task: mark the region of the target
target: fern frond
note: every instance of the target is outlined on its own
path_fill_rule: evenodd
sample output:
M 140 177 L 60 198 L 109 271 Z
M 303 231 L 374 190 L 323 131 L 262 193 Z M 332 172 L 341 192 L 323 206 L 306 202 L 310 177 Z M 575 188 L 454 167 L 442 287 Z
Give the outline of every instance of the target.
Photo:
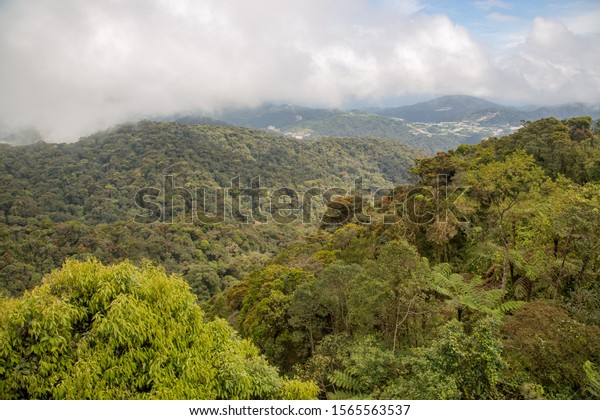
M 434 267 L 433 268 L 434 273 L 439 274 L 444 277 L 447 278 L 452 274 L 452 269 L 450 264 L 446 263 L 441 263 L 443 264 L 439 264 Z
M 597 398 L 600 398 L 600 373 L 596 369 L 593 363 L 588 360 L 583 364 L 583 368 L 587 378 L 588 382 L 587 388 L 589 392 Z
M 497 308 L 499 310 L 503 313 L 506 313 L 514 311 L 524 306 L 526 302 L 522 301 L 508 301 L 499 305 Z
M 349 391 L 357 392 L 361 390 L 361 385 L 360 381 L 349 373 L 345 371 L 336 371 L 329 375 L 329 379 L 333 385 L 344 390 Z

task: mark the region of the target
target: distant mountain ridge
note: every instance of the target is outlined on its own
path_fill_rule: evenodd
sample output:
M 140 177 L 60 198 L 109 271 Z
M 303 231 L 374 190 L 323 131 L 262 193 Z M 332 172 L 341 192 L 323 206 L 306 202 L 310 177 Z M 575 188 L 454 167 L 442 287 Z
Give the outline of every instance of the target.
M 1 138 L 0 139 L 0 143 L 15 145 L 20 146 L 28 145 L 33 144 L 37 142 L 42 141 L 42 136 L 37 130 L 33 129 L 27 129 L 15 132 Z
M 595 119 L 600 118 L 600 106 L 576 103 L 525 110 L 514 107 L 501 105 L 484 99 L 463 95 L 450 95 L 411 105 L 391 108 L 346 110 L 333 109 L 311 108 L 287 104 L 282 105 L 268 104 L 253 108 L 229 109 L 210 116 L 216 121 L 215 125 L 228 124 L 277 132 L 300 139 L 306 139 L 326 137 L 371 137 L 399 141 L 411 147 L 430 153 L 456 148 L 460 144 L 474 144 L 485 138 L 510 134 L 520 126 L 522 121 L 529 121 L 550 117 L 565 119 L 577 116 L 588 115 Z M 204 123 L 213 124 L 204 116 L 189 116 L 184 118 L 179 117 L 171 120 L 186 123 Z
M 392 108 L 386 108 L 372 111 L 378 115 L 400 118 L 413 122 L 451 122 L 471 120 L 488 125 L 500 124 L 519 125 L 522 120 L 537 120 L 543 118 L 553 117 L 563 119 L 586 115 L 596 118 L 600 118 L 600 105 L 592 105 L 580 103 L 570 103 L 554 106 L 537 107 L 531 110 L 525 110 L 515 107 L 502 105 L 479 98 L 463 95 L 453 95 L 437 98 L 432 100 L 411 105 Z
M 445 96 L 428 101 L 410 105 L 392 108 L 386 108 L 373 112 L 379 115 L 400 118 L 410 121 L 417 122 L 437 122 L 458 121 L 465 120 L 469 115 L 503 111 L 510 109 L 486 100 L 474 97 L 463 95 L 454 95 L 450 96 Z
M 279 129 L 283 129 L 305 124 L 310 121 L 322 121 L 329 118 L 350 113 L 357 115 L 371 114 L 383 117 L 399 118 L 409 122 L 424 122 L 429 123 L 471 121 L 487 122 L 489 124 L 506 124 L 519 125 L 521 120 L 536 120 L 542 118 L 553 117 L 561 119 L 584 115 L 588 115 L 594 118 L 600 118 L 600 104 L 569 103 L 552 106 L 541 106 L 526 110 L 513 106 L 502 105 L 480 98 L 464 95 L 449 95 L 411 105 L 396 107 L 369 109 L 359 109 L 351 111 L 335 109 L 310 108 L 288 104 L 284 105 L 268 104 L 253 108 L 234 108 L 215 114 L 212 118 L 234 125 L 265 129 L 271 126 Z
M 270 126 L 281 128 L 293 126 L 299 123 L 314 120 L 321 120 L 344 112 L 336 109 L 327 109 L 311 108 L 294 105 L 286 105 L 266 104 L 256 108 L 229 109 L 216 114 L 215 118 L 226 122 L 230 124 L 244 127 L 264 129 Z
M 166 116 L 149 119 L 164 122 L 176 122 L 187 125 L 202 124 L 225 127 L 237 126 L 264 130 L 304 140 L 328 137 L 361 138 L 367 137 L 392 140 L 429 153 L 453 149 L 462 144 L 475 144 L 486 138 L 511 134 L 525 121 L 533 121 L 543 118 L 551 117 L 566 119 L 578 116 L 590 116 L 595 120 L 600 118 L 600 106 L 576 103 L 527 109 L 501 105 L 484 99 L 463 95 L 449 95 L 407 106 L 373 109 L 342 110 L 338 109 L 312 108 L 289 104 L 266 104 L 256 107 L 232 108 L 208 115 L 194 113 Z M 32 143 L 42 138 L 17 133 L 3 138 L 0 142 L 20 145 Z

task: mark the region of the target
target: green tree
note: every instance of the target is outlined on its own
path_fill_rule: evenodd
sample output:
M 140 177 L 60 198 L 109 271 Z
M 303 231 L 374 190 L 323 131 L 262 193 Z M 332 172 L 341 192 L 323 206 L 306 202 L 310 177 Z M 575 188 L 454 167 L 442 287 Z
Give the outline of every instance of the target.
M 440 264 L 432 269 L 431 288 L 446 299 L 446 303 L 456 311 L 458 321 L 462 321 L 464 316 L 465 312 L 469 311 L 473 313 L 483 314 L 500 318 L 503 313 L 517 309 L 522 306 L 525 302 L 517 301 L 512 301 L 502 302 L 504 294 L 500 289 L 487 289 L 483 288 L 483 280 L 479 277 L 475 277 L 467 281 L 461 274 L 453 273 L 449 264 Z
M 280 367 L 286 372 L 290 371 L 294 364 L 304 360 L 310 349 L 311 342 L 310 337 L 311 328 L 306 329 L 298 313 L 293 314 L 296 319 L 296 327 L 290 324 L 291 310 L 296 290 L 302 285 L 312 281 L 314 276 L 299 268 L 290 268 L 278 265 L 271 265 L 253 273 L 236 288 L 242 292 L 240 312 L 237 318 L 237 323 L 243 336 L 251 339 L 264 353 L 268 360 Z
M 439 337 L 428 347 L 414 349 L 403 360 L 401 369 L 402 375 L 394 382 L 389 384 L 382 394 L 382 398 L 437 399 L 495 399 L 499 397 L 500 373 L 505 364 L 501 356 L 502 346 L 498 334 L 499 322 L 492 317 L 479 320 L 470 332 L 466 331 L 463 324 L 455 320 L 449 321 L 442 329 Z
M 568 313 L 553 302 L 535 301 L 527 304 L 505 320 L 501 330 L 503 338 L 504 353 L 508 368 L 504 374 L 507 394 L 514 393 L 518 397 L 522 397 L 523 386 L 539 388 L 547 398 L 565 399 L 584 396 L 580 393 L 586 385 L 586 379 L 582 367 L 587 360 L 596 363 L 600 360 L 600 327 L 586 325 L 572 318 Z
M 588 383 L 587 388 L 590 393 L 596 398 L 600 398 L 600 373 L 595 367 L 593 363 L 588 360 L 583 364 L 583 369 L 586 375 Z
M 391 241 L 382 247 L 376 260 L 367 261 L 364 266 L 364 271 L 353 280 L 348 296 L 348 310 L 349 322 L 353 331 L 365 333 L 379 332 L 394 350 L 400 347 L 401 341 L 416 343 L 422 340 L 422 331 L 431 325 L 431 313 L 423 310 L 425 298 L 424 293 L 430 274 L 428 261 L 421 257 L 415 248 L 404 241 Z
M 348 298 L 355 278 L 362 272 L 362 266 L 355 264 L 344 265 L 341 261 L 336 261 L 325 268 L 318 276 L 314 283 L 315 293 L 320 304 L 331 319 L 331 328 L 334 334 L 350 331 L 349 320 Z
M 520 150 L 508 156 L 504 161 L 498 161 L 483 165 L 468 173 L 468 182 L 472 187 L 473 193 L 479 200 L 488 217 L 488 226 L 497 233 L 498 241 L 503 249 L 503 255 L 501 285 L 503 292 L 506 288 L 509 274 L 510 253 L 512 246 L 509 236 L 511 225 L 507 223 L 507 219 L 514 206 L 524 199 L 524 195 L 533 189 L 537 188 L 543 182 L 544 178 L 542 169 L 535 165 L 533 157 Z
M 95 260 L 84 262 L 68 261 L 62 269 L 47 276 L 42 285 L 18 299 L 3 299 L 0 304 L 0 398 L 65 399 L 236 399 L 314 397 L 318 390 L 314 384 L 282 380 L 251 343 L 238 339 L 232 329 L 222 320 L 204 322 L 203 313 L 186 283 L 177 277 L 167 277 L 161 269 L 146 265 L 140 269 L 127 262 L 112 266 L 104 266 Z

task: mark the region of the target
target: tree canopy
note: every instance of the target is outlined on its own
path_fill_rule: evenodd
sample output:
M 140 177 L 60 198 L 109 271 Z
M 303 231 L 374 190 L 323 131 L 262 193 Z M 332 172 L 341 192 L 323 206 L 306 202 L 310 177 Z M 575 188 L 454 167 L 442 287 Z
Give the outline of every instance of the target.
M 2 154 L 4 190 L 0 196 L 0 288 L 0 332 L 1 336 L 0 393 L 7 398 L 364 398 L 539 399 L 598 398 L 600 351 L 600 136 L 587 116 L 562 121 L 552 118 L 529 122 L 516 133 L 415 160 L 409 184 L 406 155 L 378 140 L 327 139 L 316 142 L 297 142 L 251 130 L 145 122 L 92 136 L 77 146 L 36 145 Z M 250 177 L 258 167 L 271 168 L 278 178 L 315 189 L 349 176 L 370 174 L 364 190 L 387 178 L 399 184 L 377 200 L 364 200 L 360 189 L 330 197 L 321 225 L 226 223 L 202 226 L 179 219 L 169 223 L 140 224 L 131 221 L 122 201 L 130 186 L 153 179 L 155 169 L 172 171 L 178 185 L 205 180 L 208 184 L 228 178 L 235 169 Z M 92 185 L 97 196 L 70 186 Z M 85 201 L 101 198 L 98 210 Z M 373 162 L 359 163 L 373 153 Z M 41 160 L 29 162 L 27 153 Z
M 164 271 L 151 265 L 138 268 L 127 262 L 112 266 L 105 266 L 94 260 L 84 262 L 68 261 L 63 268 L 48 275 L 41 285 L 17 299 L 2 299 L 0 313 L 0 335 L 3 345 L 0 351 L 0 396 L 4 399 L 19 398 L 52 399 L 246 399 L 311 398 L 316 397 L 317 387 L 310 383 L 284 379 L 278 376 L 277 369 L 269 365 L 252 343 L 237 337 L 235 332 L 222 320 L 206 321 L 187 284 L 180 278 L 165 275 Z

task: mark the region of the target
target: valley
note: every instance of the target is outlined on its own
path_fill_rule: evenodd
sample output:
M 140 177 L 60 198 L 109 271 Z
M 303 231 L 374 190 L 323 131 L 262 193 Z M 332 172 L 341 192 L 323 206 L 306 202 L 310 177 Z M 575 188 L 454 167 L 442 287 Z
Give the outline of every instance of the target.
M 66 316 L 66 325 L 77 325 L 90 336 L 53 331 L 52 335 L 72 337 L 70 346 L 85 349 L 105 323 L 97 323 L 106 315 L 117 328 L 130 328 L 132 340 L 150 343 L 144 334 L 166 335 L 166 329 L 206 328 L 248 340 L 249 349 L 234 339 L 228 345 L 243 359 L 265 364 L 260 372 L 273 384 L 263 389 L 253 381 L 234 391 L 217 377 L 203 395 L 217 397 L 410 399 L 593 398 L 594 367 L 600 357 L 599 268 L 600 139 L 597 126 L 589 116 L 561 120 L 549 118 L 527 123 L 514 133 L 431 155 L 396 140 L 361 137 L 298 139 L 270 131 L 225 125 L 143 121 L 121 125 L 68 144 L 37 143 L 26 146 L 0 145 L 0 209 L 0 317 L 3 334 L 13 336 L 10 353 L 34 367 L 29 376 L 47 381 L 12 318 L 13 307 L 41 320 L 55 309 L 36 302 L 55 301 L 67 307 L 51 317 Z M 92 351 L 77 364 L 65 346 L 57 363 L 45 365 L 66 384 L 77 383 L 84 365 L 115 362 L 114 352 L 133 357 L 153 357 L 145 349 L 110 338 L 105 351 Z M 37 388 L 14 380 L 19 371 L 12 359 L 4 359 L 0 373 L 0 392 L 4 398 L 18 398 L 24 392 L 37 398 L 99 397 L 84 387 Z M 192 311 L 195 321 L 135 329 L 125 314 L 162 313 L 169 307 L 151 288 L 157 287 L 172 295 L 181 311 Z M 127 398 L 198 395 L 190 386 L 198 382 L 188 370 L 180 391 L 167 391 L 159 385 L 130 389 L 107 387 L 104 395 Z M 480 126 L 459 122 L 408 123 L 395 119 L 399 126 L 424 139 L 434 126 L 441 136 L 461 135 Z M 344 118 L 380 121 L 370 115 L 332 115 L 338 128 Z M 214 191 L 213 198 L 200 204 L 190 191 Z M 160 383 L 155 370 L 142 370 L 136 377 Z M 190 350 L 202 360 L 203 342 L 189 342 Z M 79 325 L 74 313 L 94 313 Z M 129 302 L 127 312 L 118 312 L 123 299 Z M 299 199 L 307 190 L 317 201 Z M 242 377 L 251 366 L 230 374 Z M 133 380 L 123 372 L 121 384 Z M 555 325 L 568 325 L 569 330 L 556 330 Z M 545 343 L 529 340 L 533 333 Z

